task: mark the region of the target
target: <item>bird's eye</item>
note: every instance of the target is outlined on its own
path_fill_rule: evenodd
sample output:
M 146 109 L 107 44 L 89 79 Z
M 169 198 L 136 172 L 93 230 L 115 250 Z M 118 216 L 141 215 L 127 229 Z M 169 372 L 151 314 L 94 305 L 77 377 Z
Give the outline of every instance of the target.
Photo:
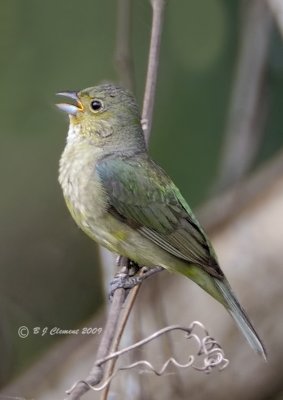
M 96 100 L 93 100 L 90 104 L 92 111 L 96 111 L 95 112 L 99 111 L 103 108 L 103 104 L 100 100 L 94 99 Z

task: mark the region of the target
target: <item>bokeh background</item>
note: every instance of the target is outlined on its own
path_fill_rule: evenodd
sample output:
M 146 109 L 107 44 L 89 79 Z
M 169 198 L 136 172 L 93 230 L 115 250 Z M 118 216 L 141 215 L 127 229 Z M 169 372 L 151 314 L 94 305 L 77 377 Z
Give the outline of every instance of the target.
M 57 180 L 58 162 L 64 146 L 68 123 L 67 118 L 55 108 L 55 93 L 67 89 L 80 89 L 107 80 L 119 82 L 120 78 L 115 59 L 118 2 L 111 0 L 57 1 L 19 0 L 1 0 L 0 5 L 0 25 L 1 135 L 0 158 L 1 165 L 0 228 L 0 385 L 3 387 L 19 377 L 54 346 L 65 340 L 58 336 L 42 336 L 31 334 L 34 327 L 59 327 L 63 329 L 74 329 L 83 325 L 100 310 L 104 300 L 100 263 L 96 246 L 80 232 L 67 212 Z M 249 11 L 248 2 L 237 0 L 177 0 L 168 0 L 162 45 L 154 121 L 150 149 L 152 156 L 168 171 L 192 206 L 196 207 L 219 191 L 222 186 L 219 177 L 227 140 L 227 125 L 243 41 L 245 18 Z M 276 154 L 283 145 L 283 84 L 283 58 L 282 37 L 275 18 L 270 17 L 266 55 L 264 59 L 264 74 L 260 75 L 265 87 L 259 91 L 264 102 L 260 134 L 256 140 L 257 151 L 245 173 L 252 171 Z M 147 0 L 132 0 L 132 44 L 136 95 L 141 106 L 142 102 L 151 25 L 151 7 Z M 18 337 L 19 326 L 27 326 L 31 333 L 25 340 Z M 252 58 L 250 68 L 254 68 Z

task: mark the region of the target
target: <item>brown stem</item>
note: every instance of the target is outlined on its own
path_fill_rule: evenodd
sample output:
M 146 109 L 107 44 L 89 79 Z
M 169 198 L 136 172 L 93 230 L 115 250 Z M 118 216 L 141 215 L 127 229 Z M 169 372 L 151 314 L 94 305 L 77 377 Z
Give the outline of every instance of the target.
M 97 352 L 97 360 L 105 357 L 109 354 L 114 337 L 118 324 L 122 309 L 122 306 L 125 300 L 126 296 L 126 291 L 123 289 L 117 289 L 114 294 L 112 303 L 109 312 L 103 335 Z M 93 366 L 89 374 L 85 380 L 89 385 L 95 386 L 103 379 L 105 367 L 97 363 L 96 361 Z M 69 393 L 68 397 L 65 399 L 71 400 L 75 400 L 80 399 L 81 396 L 89 390 L 89 386 L 82 382 L 78 382 L 75 386 Z
M 111 352 L 116 352 L 119 346 L 121 339 L 123 333 L 125 328 L 132 309 L 139 291 L 140 287 L 140 285 L 136 285 L 131 291 L 126 305 L 124 309 L 123 316 L 122 314 L 121 319 L 117 328 L 117 331 L 115 335 Z M 114 370 L 117 359 L 118 358 L 112 358 L 108 365 L 107 369 L 105 373 L 105 377 L 107 378 L 111 376 Z M 109 384 L 102 393 L 101 400 L 105 400 L 107 399 L 110 386 L 110 384 Z M 99 357 L 98 360 L 99 362 Z

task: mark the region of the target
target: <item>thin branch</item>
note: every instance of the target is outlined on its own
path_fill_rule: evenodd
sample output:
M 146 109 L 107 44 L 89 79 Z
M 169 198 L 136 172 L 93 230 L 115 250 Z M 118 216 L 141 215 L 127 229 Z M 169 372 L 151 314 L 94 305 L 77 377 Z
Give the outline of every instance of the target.
M 106 324 L 104 331 L 97 353 L 97 359 L 103 358 L 109 354 L 114 337 L 118 324 L 122 309 L 122 306 L 125 300 L 126 296 L 126 291 L 123 289 L 117 289 L 114 294 L 112 303 L 109 312 Z M 104 367 L 102 366 L 96 361 L 93 366 L 89 374 L 85 380 L 86 383 L 82 382 L 78 383 L 71 392 L 67 392 L 69 396 L 65 399 L 71 400 L 75 400 L 80 399 L 81 396 L 89 390 L 89 385 L 93 386 L 98 384 L 103 378 L 104 374 Z M 126 267 L 125 270 L 126 273 Z
M 148 143 L 151 131 L 155 98 L 156 91 L 157 77 L 160 55 L 160 49 L 162 30 L 164 22 L 165 6 L 166 0 L 151 0 L 152 10 L 153 11 L 152 18 L 152 27 L 151 34 L 149 55 L 147 73 L 146 83 L 143 103 L 142 122 L 145 138 L 147 143 Z
M 201 327 L 205 332 L 205 336 L 209 336 L 208 332 L 204 326 L 203 324 L 202 324 L 198 321 L 193 321 L 189 327 L 178 325 L 173 325 L 165 327 L 155 332 L 146 338 L 143 339 L 135 343 L 134 344 L 114 353 L 113 353 L 102 359 L 97 361 L 98 364 L 101 365 L 109 360 L 113 358 L 116 358 L 126 353 L 144 345 L 171 331 L 177 330 L 181 330 L 185 332 L 189 335 L 190 335 L 194 327 L 197 326 Z
M 129 317 L 137 296 L 140 288 L 141 284 L 134 287 L 131 291 L 128 298 L 128 302 L 127 302 L 117 328 L 117 331 L 114 338 L 112 348 L 112 352 L 115 352 L 118 348 Z M 116 364 L 117 358 L 108 359 L 112 361 L 110 362 L 105 373 L 106 380 L 110 383 L 111 379 L 108 378 L 112 376 Z M 110 386 L 111 385 L 107 384 L 100 400 L 106 400 L 107 398 Z M 98 359 L 97 363 L 100 363 L 100 360 Z

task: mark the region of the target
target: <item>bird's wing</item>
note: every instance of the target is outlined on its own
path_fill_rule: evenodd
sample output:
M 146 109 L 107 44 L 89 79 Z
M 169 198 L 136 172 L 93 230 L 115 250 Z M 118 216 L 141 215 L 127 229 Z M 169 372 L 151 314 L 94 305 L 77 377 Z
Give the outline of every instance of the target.
M 96 165 L 96 171 L 109 199 L 109 211 L 116 217 L 136 229 L 143 235 L 171 254 L 190 263 L 199 265 L 212 275 L 221 278 L 223 274 L 219 267 L 213 250 L 203 231 L 183 197 L 168 175 L 156 164 L 146 156 L 131 158 L 113 158 L 109 157 L 102 160 Z

